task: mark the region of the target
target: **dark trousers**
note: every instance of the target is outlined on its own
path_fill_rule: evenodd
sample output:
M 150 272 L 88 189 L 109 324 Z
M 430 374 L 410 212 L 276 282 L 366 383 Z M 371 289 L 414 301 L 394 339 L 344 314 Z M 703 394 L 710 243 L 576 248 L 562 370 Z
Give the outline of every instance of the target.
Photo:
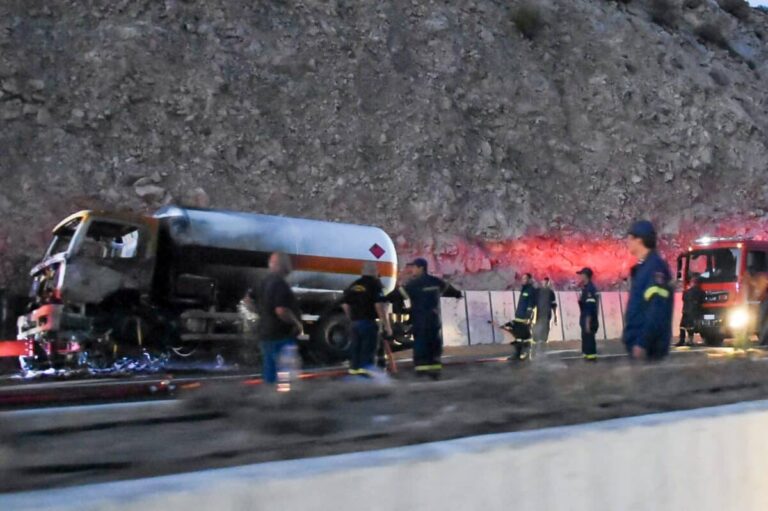
M 263 381 L 268 384 L 275 384 L 277 381 L 278 363 L 281 352 L 287 346 L 295 344 L 295 340 L 290 338 L 275 340 L 265 340 L 260 343 L 262 355 L 262 366 L 263 364 L 262 377 Z
M 413 331 L 414 341 L 414 346 L 413 350 L 414 358 L 414 364 L 416 371 L 440 371 L 440 359 L 442 352 L 442 340 L 440 334 L 440 324 L 430 322 L 429 323 L 420 325 L 414 325 Z
M 588 331 L 584 328 L 582 328 L 581 338 L 582 344 L 582 352 L 585 357 L 591 358 L 597 356 L 596 334 Z
M 680 326 L 679 339 L 680 344 L 686 344 L 686 338 L 688 339 L 688 343 L 693 344 L 694 342 L 694 327 Z
M 685 344 L 688 340 L 688 343 L 693 344 L 694 340 L 695 328 L 695 320 L 696 314 L 693 315 L 689 313 L 683 312 L 680 324 L 679 337 L 679 344 Z
M 351 331 L 350 368 L 354 370 L 364 368 L 368 369 L 373 367 L 378 337 L 378 328 L 376 322 L 372 320 L 359 320 L 351 323 Z
M 646 350 L 646 354 L 647 360 L 652 361 L 659 361 L 663 359 L 668 355 L 670 350 L 670 346 L 668 341 L 664 342 L 660 341 L 653 341 L 647 346 Z

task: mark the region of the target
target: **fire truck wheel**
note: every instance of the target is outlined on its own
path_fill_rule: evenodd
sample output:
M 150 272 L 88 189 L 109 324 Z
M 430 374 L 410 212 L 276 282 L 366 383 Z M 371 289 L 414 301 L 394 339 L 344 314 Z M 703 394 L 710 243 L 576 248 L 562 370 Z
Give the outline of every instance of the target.
M 723 345 L 724 337 L 720 334 L 710 333 L 702 334 L 702 338 L 705 344 L 706 345 L 712 347 L 718 347 Z
M 315 329 L 312 336 L 313 345 L 323 352 L 328 361 L 338 361 L 347 358 L 351 340 L 349 329 L 349 322 L 344 313 L 334 313 L 322 319 Z

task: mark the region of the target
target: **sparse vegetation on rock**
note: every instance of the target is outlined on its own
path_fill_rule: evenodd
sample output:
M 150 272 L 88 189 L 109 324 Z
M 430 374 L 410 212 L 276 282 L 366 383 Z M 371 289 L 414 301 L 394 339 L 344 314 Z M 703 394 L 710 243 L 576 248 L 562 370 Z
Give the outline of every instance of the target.
M 721 28 L 718 24 L 711 22 L 706 22 L 696 27 L 694 33 L 698 38 L 707 43 L 714 45 L 723 49 L 729 49 L 730 45 Z
M 726 12 L 743 21 L 748 19 L 751 11 L 751 8 L 749 4 L 746 0 L 717 0 L 719 6 Z
M 528 3 L 524 3 L 512 9 L 511 18 L 513 23 L 523 36 L 529 39 L 534 39 L 541 31 L 544 26 L 541 10 L 535 5 Z
M 678 11 L 678 5 L 672 2 L 672 0 L 651 0 L 650 7 L 650 13 L 652 21 L 657 24 L 669 28 L 675 28 L 679 14 Z

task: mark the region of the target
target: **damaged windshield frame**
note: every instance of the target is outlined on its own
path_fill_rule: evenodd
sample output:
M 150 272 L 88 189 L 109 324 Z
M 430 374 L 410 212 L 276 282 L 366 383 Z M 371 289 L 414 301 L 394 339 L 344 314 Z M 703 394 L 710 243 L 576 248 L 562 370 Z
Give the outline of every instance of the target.
M 83 217 L 77 217 L 55 231 L 53 238 L 45 254 L 45 259 L 59 254 L 67 253 L 71 246 L 77 232 L 78 228 L 83 224 Z

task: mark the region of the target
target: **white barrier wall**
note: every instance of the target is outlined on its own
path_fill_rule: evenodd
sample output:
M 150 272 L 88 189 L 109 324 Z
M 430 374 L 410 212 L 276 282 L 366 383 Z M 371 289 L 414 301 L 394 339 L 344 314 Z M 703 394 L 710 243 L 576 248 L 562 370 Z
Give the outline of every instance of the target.
M 505 291 L 466 291 L 464 299 L 442 298 L 443 334 L 446 346 L 460 346 L 508 342 L 512 340 L 511 335 L 494 325 L 501 325 L 513 319 L 519 292 Z M 628 297 L 627 292 L 601 292 L 600 297 L 600 328 L 597 334 L 597 340 L 620 339 L 623 331 L 624 319 Z M 550 328 L 550 341 L 577 340 L 581 338 L 578 300 L 580 293 L 576 291 L 557 292 L 559 324 Z M 677 336 L 682 310 L 682 299 L 680 293 L 676 293 L 672 329 L 673 335 Z
M 764 401 L 682 412 L 667 413 L 574 426 L 466 438 L 451 441 L 328 457 L 293 460 L 148 479 L 0 496 L 0 509 L 18 511 L 209 511 L 266 510 L 338 511 L 465 510 L 502 511 L 655 511 L 678 510 L 717 511 L 765 511 L 768 507 L 768 434 L 768 402 Z
M 469 338 L 470 345 L 489 344 L 494 343 L 494 330 L 492 322 L 493 321 L 489 291 L 467 291 L 465 294 L 467 311 Z
M 467 317 L 465 299 L 447 298 L 441 298 L 441 308 L 442 330 L 443 342 L 445 346 L 465 346 L 469 344 Z
M 493 315 L 494 327 L 494 337 L 496 343 L 507 343 L 513 340 L 511 334 L 498 327 L 513 319 L 516 307 L 515 294 L 511 291 L 490 291 L 490 297 Z
M 600 300 L 602 312 L 602 320 L 604 327 L 605 338 L 610 339 L 620 339 L 623 331 L 623 316 L 620 301 L 620 297 L 618 292 L 607 292 L 601 293 Z
M 562 292 L 558 293 L 561 310 L 561 318 L 565 340 L 575 340 L 581 338 L 581 333 L 579 321 L 580 317 L 580 311 L 578 301 L 580 293 L 571 291 L 567 292 Z

